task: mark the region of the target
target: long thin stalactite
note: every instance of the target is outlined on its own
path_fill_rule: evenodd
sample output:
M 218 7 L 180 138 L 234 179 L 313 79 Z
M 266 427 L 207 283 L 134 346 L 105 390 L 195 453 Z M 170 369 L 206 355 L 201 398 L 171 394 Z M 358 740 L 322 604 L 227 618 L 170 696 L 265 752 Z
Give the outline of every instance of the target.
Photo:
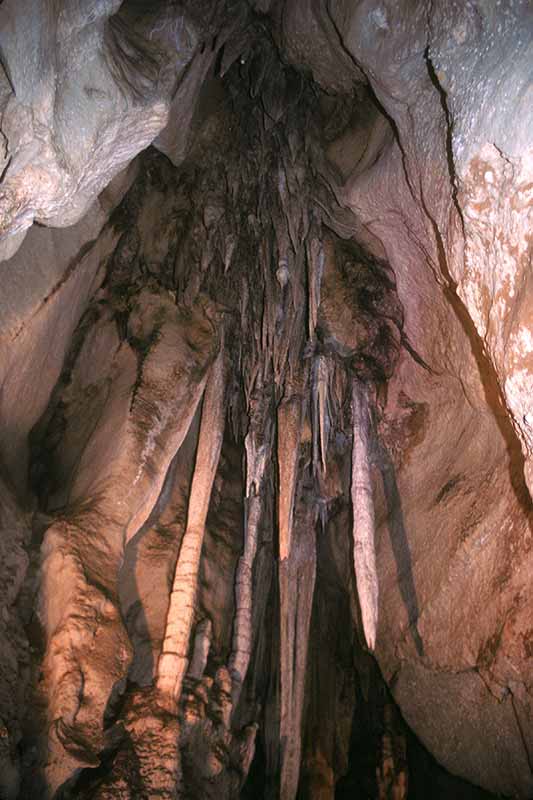
M 222 347 L 208 379 L 203 401 L 202 414 L 194 472 L 190 493 L 186 528 L 176 566 L 167 616 L 164 640 L 157 668 L 156 685 L 164 705 L 173 710 L 177 706 L 181 692 L 182 682 L 188 666 L 189 639 L 192 627 L 201 553 L 209 504 L 223 439 L 225 415 L 225 359 Z
M 235 599 L 236 609 L 229 666 L 233 682 L 232 694 L 234 706 L 237 704 L 247 672 L 251 656 L 252 646 L 253 578 L 253 567 L 257 551 L 259 528 L 264 503 L 263 499 L 265 478 L 271 451 L 270 434 L 270 426 L 265 408 L 256 413 L 250 414 L 249 429 L 245 439 L 246 463 L 246 484 L 244 534 L 244 550 L 238 564 L 235 582 Z
M 374 506 L 369 462 L 370 422 L 368 399 L 368 390 L 365 384 L 354 377 L 352 384 L 352 398 L 351 405 L 353 434 L 351 492 L 353 515 L 353 551 L 356 582 L 365 638 L 368 648 L 373 651 L 375 647 L 378 617 L 378 584 L 375 549 L 375 525 Z

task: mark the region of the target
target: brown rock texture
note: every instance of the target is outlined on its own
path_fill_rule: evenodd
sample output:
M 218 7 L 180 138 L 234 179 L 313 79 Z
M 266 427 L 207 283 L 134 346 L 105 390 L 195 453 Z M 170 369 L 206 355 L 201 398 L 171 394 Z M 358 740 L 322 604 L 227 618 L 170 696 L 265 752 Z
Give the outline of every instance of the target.
M 80 3 L 3 0 L 0 11 L 0 798 L 183 798 L 187 800 L 332 800 L 336 798 L 527 798 L 533 795 L 532 605 L 533 365 L 531 262 L 533 10 L 529 1 L 449 0 L 200 0 L 92 0 Z

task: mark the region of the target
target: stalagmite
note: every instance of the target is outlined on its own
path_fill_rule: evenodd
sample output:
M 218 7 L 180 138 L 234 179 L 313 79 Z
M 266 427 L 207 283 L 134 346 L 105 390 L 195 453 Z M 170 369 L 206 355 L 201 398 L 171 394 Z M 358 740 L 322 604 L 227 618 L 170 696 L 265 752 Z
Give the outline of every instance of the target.
M 238 565 L 235 584 L 235 595 L 236 611 L 232 643 L 232 650 L 229 665 L 233 681 L 232 693 L 234 708 L 237 704 L 250 661 L 252 640 L 252 573 L 258 542 L 258 529 L 263 505 L 261 492 L 270 451 L 270 427 L 263 414 L 251 414 L 250 427 L 245 440 L 246 456 L 246 482 L 244 550 Z
M 189 641 L 194 612 L 194 606 L 201 553 L 210 498 L 219 458 L 223 438 L 225 414 L 224 398 L 225 390 L 224 371 L 224 351 L 222 347 L 208 379 L 203 402 L 202 415 L 194 473 L 191 487 L 186 528 L 177 562 L 167 617 L 165 635 L 157 669 L 156 685 L 165 705 L 174 710 L 179 700 L 183 677 L 187 669 Z
M 376 565 L 374 534 L 375 524 L 373 499 L 369 463 L 369 450 L 370 424 L 367 391 L 366 386 L 354 378 L 352 386 L 352 416 L 353 436 L 351 493 L 353 513 L 353 539 L 355 575 L 365 637 L 369 649 L 373 651 L 375 646 L 378 612 L 378 583 Z

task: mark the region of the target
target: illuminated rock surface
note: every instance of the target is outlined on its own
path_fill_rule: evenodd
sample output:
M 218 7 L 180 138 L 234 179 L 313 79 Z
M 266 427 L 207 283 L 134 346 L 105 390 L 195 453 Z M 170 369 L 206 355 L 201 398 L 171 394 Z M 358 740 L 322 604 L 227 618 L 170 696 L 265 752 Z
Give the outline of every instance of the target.
M 533 549 L 531 493 L 533 486 L 533 332 L 531 272 L 533 10 L 528 0 L 497 3 L 432 0 L 255 0 L 38 2 L 5 0 L 0 5 L 0 723 L 0 798 L 144 798 L 328 800 L 336 798 L 527 798 L 533 796 Z

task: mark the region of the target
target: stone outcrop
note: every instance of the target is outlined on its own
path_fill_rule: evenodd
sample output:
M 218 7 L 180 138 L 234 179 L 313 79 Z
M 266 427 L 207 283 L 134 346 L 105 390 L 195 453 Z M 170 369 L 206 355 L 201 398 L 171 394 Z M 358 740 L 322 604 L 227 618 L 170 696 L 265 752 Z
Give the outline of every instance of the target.
M 484 796 L 459 778 L 502 796 L 527 798 L 533 793 L 531 619 L 533 441 L 530 211 L 533 162 L 530 79 L 533 14 L 528 0 L 507 3 L 363 0 L 125 2 L 53 3 L 6 0 L 0 4 L 0 631 L 0 797 L 86 797 L 347 798 L 357 785 L 374 797 L 429 796 Z

